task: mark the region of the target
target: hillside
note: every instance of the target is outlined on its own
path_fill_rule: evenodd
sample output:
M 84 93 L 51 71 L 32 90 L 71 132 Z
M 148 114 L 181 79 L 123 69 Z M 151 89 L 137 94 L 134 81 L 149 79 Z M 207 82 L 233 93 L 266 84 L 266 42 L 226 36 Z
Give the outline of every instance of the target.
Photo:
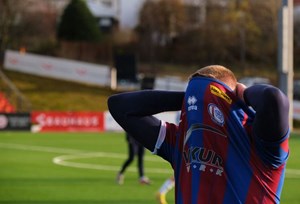
M 55 111 L 102 111 L 107 110 L 107 97 L 113 93 L 109 88 L 105 88 L 81 84 L 59 80 L 50 79 L 26 74 L 10 71 L 4 70 L 5 75 L 11 80 L 27 99 L 31 102 L 32 106 L 32 110 L 46 111 L 50 110 Z

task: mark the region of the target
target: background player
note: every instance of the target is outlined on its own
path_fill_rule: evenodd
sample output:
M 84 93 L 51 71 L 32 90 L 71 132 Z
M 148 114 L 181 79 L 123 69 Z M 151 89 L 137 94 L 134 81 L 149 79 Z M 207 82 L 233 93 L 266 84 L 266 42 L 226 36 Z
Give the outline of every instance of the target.
M 139 181 L 141 184 L 145 184 L 149 185 L 150 183 L 150 181 L 148 177 L 144 176 L 144 164 L 143 162 L 144 158 L 144 154 L 145 150 L 143 146 L 139 143 L 131 136 L 126 132 L 126 140 L 128 144 L 128 157 L 123 164 L 119 172 L 118 172 L 116 180 L 119 185 L 122 185 L 124 182 L 124 174 L 128 166 L 133 162 L 135 155 L 137 156 L 138 160 L 137 164 L 138 169 Z

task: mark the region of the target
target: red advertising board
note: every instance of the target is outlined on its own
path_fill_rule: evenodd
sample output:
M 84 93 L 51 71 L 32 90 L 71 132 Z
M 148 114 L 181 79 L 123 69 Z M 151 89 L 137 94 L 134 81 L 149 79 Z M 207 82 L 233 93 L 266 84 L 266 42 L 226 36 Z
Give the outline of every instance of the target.
M 95 132 L 104 131 L 104 124 L 103 120 L 104 116 L 103 112 L 45 112 L 33 111 L 31 115 L 31 121 L 35 131 L 66 131 L 73 132 L 78 131 Z

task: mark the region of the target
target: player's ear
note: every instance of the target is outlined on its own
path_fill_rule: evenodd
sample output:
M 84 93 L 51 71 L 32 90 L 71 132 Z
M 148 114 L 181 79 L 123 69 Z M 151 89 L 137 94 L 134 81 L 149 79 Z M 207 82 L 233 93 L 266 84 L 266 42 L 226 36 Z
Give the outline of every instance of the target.
M 237 82 L 236 89 L 235 87 L 235 92 L 238 98 L 239 97 L 243 102 L 244 100 L 244 96 L 243 98 L 244 90 L 247 88 L 244 84 Z

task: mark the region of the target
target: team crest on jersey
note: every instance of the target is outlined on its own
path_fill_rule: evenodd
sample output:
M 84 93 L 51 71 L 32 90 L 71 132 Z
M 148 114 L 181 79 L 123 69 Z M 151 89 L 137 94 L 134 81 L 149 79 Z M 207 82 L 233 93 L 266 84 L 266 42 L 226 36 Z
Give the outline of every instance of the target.
M 232 99 L 225 93 L 220 89 L 217 87 L 213 85 L 210 85 L 210 89 L 211 93 L 223 99 L 229 104 L 233 103 L 232 102 Z
M 225 122 L 224 116 L 222 112 L 215 104 L 211 103 L 208 106 L 208 113 L 210 114 L 211 118 L 213 121 L 214 122 L 221 126 L 223 126 Z
M 197 110 L 198 109 L 197 105 L 195 105 L 197 101 L 196 97 L 194 96 L 189 96 L 187 100 L 187 102 L 189 106 L 188 107 L 188 111 Z

